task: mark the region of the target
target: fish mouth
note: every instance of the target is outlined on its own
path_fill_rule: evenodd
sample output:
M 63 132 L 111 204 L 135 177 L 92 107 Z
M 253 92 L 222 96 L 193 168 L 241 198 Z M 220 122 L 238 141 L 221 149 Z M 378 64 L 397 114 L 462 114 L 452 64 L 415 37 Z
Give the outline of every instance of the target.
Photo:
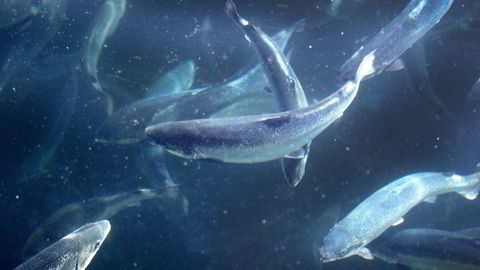
M 321 247 L 317 249 L 317 255 L 321 263 L 326 263 L 330 262 L 335 261 L 342 257 L 343 256 L 338 256 L 335 252 L 327 251 L 322 247 Z

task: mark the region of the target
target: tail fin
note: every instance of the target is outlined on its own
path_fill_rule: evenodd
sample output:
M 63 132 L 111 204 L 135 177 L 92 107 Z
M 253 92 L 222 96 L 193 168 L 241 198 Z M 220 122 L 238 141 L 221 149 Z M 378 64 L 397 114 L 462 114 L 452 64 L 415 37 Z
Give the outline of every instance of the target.
M 235 3 L 231 0 L 226 0 L 224 7 L 224 11 L 226 14 L 228 16 L 236 23 L 242 26 L 246 26 L 249 25 L 249 22 L 240 16 L 237 10 Z
M 164 159 L 165 153 L 163 149 L 159 147 L 143 146 L 144 148 L 143 150 L 151 166 L 150 167 L 153 172 L 153 175 L 159 176 L 152 180 L 152 184 L 158 191 L 159 197 L 168 198 L 180 203 L 180 207 L 184 215 L 188 216 L 189 210 L 189 205 L 188 200 L 184 194 L 180 190 L 179 186 L 170 174 Z M 158 182 L 159 178 L 163 178 L 163 182 L 161 183 Z
M 293 29 L 295 33 L 296 32 L 304 32 L 306 24 L 307 18 L 302 18 L 304 19 L 301 19 L 297 22 L 296 22 L 288 28 L 291 29 Z
M 476 184 L 472 189 L 463 191 L 456 192 L 458 193 L 465 198 L 469 200 L 473 200 L 476 199 L 480 190 L 480 172 L 478 172 L 471 175 L 465 176 L 466 179 L 467 177 L 466 181 L 476 181 Z

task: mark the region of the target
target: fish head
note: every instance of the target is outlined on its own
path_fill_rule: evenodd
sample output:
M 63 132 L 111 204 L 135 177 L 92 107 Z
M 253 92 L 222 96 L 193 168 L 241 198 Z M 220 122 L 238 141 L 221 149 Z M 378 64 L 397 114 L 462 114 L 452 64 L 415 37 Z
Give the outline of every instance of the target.
M 103 242 L 110 232 L 111 226 L 109 220 L 103 220 L 96 222 L 87 224 L 79 228 L 73 232 L 64 237 L 64 239 L 68 239 L 75 242 L 78 248 L 77 253 L 77 263 L 76 261 L 77 269 L 85 269 L 91 261 L 96 254 Z
M 195 159 L 197 156 L 195 148 L 195 136 L 191 136 L 192 130 L 180 122 L 174 122 L 170 123 L 166 123 L 148 127 L 145 130 L 145 134 L 154 144 L 162 146 L 166 150 L 172 154 L 183 158 L 190 159 Z
M 135 119 L 131 118 L 127 119 L 121 116 L 114 113 L 98 128 L 95 134 L 95 141 L 101 143 L 129 144 L 140 142 L 144 138 L 143 131 L 142 119 Z
M 351 234 L 347 231 L 341 227 L 335 226 L 327 235 L 324 239 L 323 243 L 320 247 L 316 249 L 316 256 L 318 256 L 321 262 L 329 262 L 348 257 L 354 254 L 358 249 L 362 247 L 362 243 Z

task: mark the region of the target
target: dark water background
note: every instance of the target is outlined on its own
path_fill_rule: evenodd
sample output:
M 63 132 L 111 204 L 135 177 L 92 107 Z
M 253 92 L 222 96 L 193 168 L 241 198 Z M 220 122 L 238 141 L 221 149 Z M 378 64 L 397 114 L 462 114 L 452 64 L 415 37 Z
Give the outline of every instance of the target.
M 398 177 L 421 171 L 454 171 L 461 174 L 473 173 L 480 160 L 480 102 L 468 101 L 465 97 L 480 75 L 480 25 L 475 16 L 479 13 L 474 0 L 457 0 L 444 18 L 421 41 L 426 48 L 427 67 L 433 88 L 446 108 L 436 107 L 415 82 L 407 70 L 384 74 L 362 83 L 358 96 L 342 117 L 313 141 L 305 178 L 297 188 L 291 190 L 286 184 L 278 161 L 245 165 L 226 164 L 184 160 L 171 156 L 167 157 L 167 166 L 191 205 L 187 217 L 176 208 L 149 201 L 144 206 L 128 209 L 111 218 L 112 231 L 88 269 L 395 269 L 379 261 L 369 261 L 356 257 L 321 265 L 313 258 L 313 247 L 325 231 L 371 193 Z M 75 114 L 48 174 L 25 183 L 17 183 L 15 171 L 37 145 L 42 143 L 53 123 L 52 117 L 65 101 L 62 91 L 68 76 L 16 91 L 8 89 L 0 93 L 0 240 L 0 269 L 11 269 L 23 261 L 20 251 L 30 233 L 52 213 L 65 204 L 142 187 L 151 188 L 163 181 L 140 171 L 139 147 L 94 143 L 94 132 L 105 119 L 103 102 L 87 82 L 81 81 Z M 223 1 L 161 1 L 131 0 L 117 30 L 102 51 L 98 69 L 101 75 L 118 74 L 132 85 L 146 85 L 181 61 L 193 59 L 198 67 L 194 88 L 216 83 L 241 69 L 253 55 L 253 50 L 231 21 L 222 12 Z M 271 34 L 303 18 L 307 18 L 306 31 L 294 34 L 289 43 L 293 51 L 291 63 L 306 91 L 309 101 L 321 99 L 336 90 L 334 79 L 338 69 L 363 42 L 375 34 L 406 6 L 408 1 L 346 1 L 337 17 L 325 13 L 330 1 L 238 1 L 240 13 Z M 399 228 L 419 227 L 451 230 L 480 226 L 479 201 L 467 201 L 456 195 L 446 195 L 432 205 L 422 204 L 413 209 Z M 67 1 L 67 23 L 45 49 L 58 52 L 79 51 L 101 1 Z M 0 31 L 0 53 L 4 53 L 16 43 L 6 29 Z M 193 32 L 207 17 L 211 21 L 212 31 Z M 141 88 L 127 87 L 131 100 L 142 96 Z M 329 208 L 337 217 L 321 217 Z M 125 98 L 118 98 L 117 107 L 127 102 Z M 403 57 L 413 61 L 410 49 Z M 393 228 L 387 234 L 399 229 Z

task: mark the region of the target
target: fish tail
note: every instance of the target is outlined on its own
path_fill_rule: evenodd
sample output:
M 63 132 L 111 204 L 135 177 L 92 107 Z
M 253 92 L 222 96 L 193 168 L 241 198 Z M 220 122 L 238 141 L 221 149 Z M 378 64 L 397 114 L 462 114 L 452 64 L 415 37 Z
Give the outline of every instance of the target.
M 302 18 L 304 19 L 301 19 L 297 22 L 296 22 L 292 25 L 288 28 L 295 30 L 293 31 L 297 32 L 303 32 L 305 29 L 307 18 Z
M 181 190 L 180 189 L 180 185 L 177 184 L 173 185 L 167 185 L 163 188 L 156 191 L 158 197 L 167 199 L 174 203 L 173 205 L 176 205 L 175 209 L 180 209 L 183 214 L 183 215 L 188 216 L 189 210 L 189 202 L 187 198 Z
M 478 172 L 471 175 L 465 176 L 466 183 L 467 182 L 472 181 L 476 181 L 476 185 L 474 185 L 474 187 L 467 190 L 460 191 L 456 192 L 468 200 L 472 200 L 476 199 L 480 190 L 480 172 Z
M 231 0 L 226 0 L 224 7 L 224 11 L 226 14 L 228 16 L 238 24 L 242 26 L 246 26 L 249 25 L 249 22 L 240 16 L 237 10 L 235 3 Z

